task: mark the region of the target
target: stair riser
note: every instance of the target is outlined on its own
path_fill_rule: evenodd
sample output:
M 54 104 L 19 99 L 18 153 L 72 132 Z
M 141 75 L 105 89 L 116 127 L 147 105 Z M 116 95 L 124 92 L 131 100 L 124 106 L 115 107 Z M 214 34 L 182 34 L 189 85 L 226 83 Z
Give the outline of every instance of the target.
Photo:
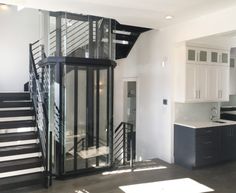
M 12 167 L 5 167 L 1 168 L 0 166 L 0 173 L 7 172 L 15 171 L 20 170 L 22 170 L 30 168 L 34 168 L 41 167 L 42 165 L 42 163 L 40 162 L 34 162 L 36 163 L 21 164 L 15 165 L 10 166 Z
M 36 125 L 35 121 L 15 121 L 13 122 L 0 122 L 0 129 L 9 129 L 14 128 L 29 127 L 35 127 Z
M 20 107 L 18 108 L 25 107 L 32 107 L 33 106 L 32 102 L 0 102 L 0 108 L 13 108 Z
M 37 185 L 41 185 L 43 184 L 42 179 L 43 181 L 43 174 L 41 173 L 35 173 L 37 174 L 25 175 L 24 175 L 19 178 L 20 177 L 13 177 L 9 179 L 4 179 L 0 180 L 0 187 L 1 193 L 7 193 L 12 192 L 13 189 L 17 189 L 17 190 L 22 187 Z
M 32 153 L 39 152 L 40 148 L 38 147 L 36 148 L 29 149 L 17 150 L 4 152 L 0 152 L 0 157 L 6 156 L 10 156 L 23 154 Z
M 18 141 L 27 140 L 36 139 L 37 137 L 37 133 L 33 132 L 34 133 L 29 132 L 28 133 L 14 134 L 1 134 L 0 137 L 0 141 L 3 142 Z
M 8 100 L 6 101 L 15 100 L 30 100 L 30 94 L 28 93 L 0 93 L 0 101 L 1 101 Z
M 30 116 L 34 116 L 34 112 L 35 111 L 31 110 L 26 111 L 28 110 L 25 110 L 21 111 L 0 111 L 0 118 L 5 117 L 17 117 Z

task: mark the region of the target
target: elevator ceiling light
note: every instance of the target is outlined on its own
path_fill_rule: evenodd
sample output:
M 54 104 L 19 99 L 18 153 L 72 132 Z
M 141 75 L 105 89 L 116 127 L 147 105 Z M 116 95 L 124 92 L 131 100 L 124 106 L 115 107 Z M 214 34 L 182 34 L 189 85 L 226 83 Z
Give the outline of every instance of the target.
M 117 34 L 126 35 L 131 35 L 131 32 L 118 30 L 113 30 L 113 33 Z
M 25 7 L 23 5 L 19 5 L 18 7 L 17 5 L 17 11 L 20 11 L 24 9 Z

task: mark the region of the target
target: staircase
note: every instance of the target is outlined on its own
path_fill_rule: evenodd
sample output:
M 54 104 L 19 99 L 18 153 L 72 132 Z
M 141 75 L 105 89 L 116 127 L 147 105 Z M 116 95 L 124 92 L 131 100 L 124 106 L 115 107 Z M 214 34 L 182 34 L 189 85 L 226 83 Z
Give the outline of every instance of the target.
M 43 184 L 43 171 L 40 147 L 39 142 L 37 128 L 36 130 L 35 114 L 32 102 L 30 98 L 30 93 L 25 92 L 23 93 L 0 93 L 0 192 L 12 192 L 13 189 L 21 188 L 26 186 L 39 185 Z

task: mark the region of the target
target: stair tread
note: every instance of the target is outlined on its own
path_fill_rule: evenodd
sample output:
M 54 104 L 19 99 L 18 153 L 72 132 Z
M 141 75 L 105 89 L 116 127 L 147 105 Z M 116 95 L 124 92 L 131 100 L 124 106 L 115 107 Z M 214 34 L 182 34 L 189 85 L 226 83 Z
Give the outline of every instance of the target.
M 35 124 L 35 120 L 23 120 L 19 121 L 8 121 L 0 122 L 0 129 L 6 129 L 25 127 L 33 127 L 37 124 Z
M 0 142 L 16 141 L 21 140 L 35 139 L 37 136 L 37 132 L 28 132 L 24 133 L 13 133 L 1 134 L 0 137 Z
M 0 165 L 0 173 L 5 172 L 15 171 L 24 169 L 31 168 L 41 167 L 42 165 L 42 160 L 39 158 L 30 158 L 26 159 L 17 160 L 2 162 Z

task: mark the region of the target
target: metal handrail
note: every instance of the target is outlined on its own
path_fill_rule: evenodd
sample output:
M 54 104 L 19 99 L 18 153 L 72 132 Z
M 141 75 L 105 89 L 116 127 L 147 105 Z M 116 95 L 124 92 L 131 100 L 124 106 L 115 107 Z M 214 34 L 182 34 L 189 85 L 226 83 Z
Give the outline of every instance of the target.
M 33 48 L 39 41 L 37 41 L 34 43 L 29 45 L 30 67 L 30 91 L 36 114 L 37 125 L 37 129 L 39 134 L 40 147 L 42 154 L 42 163 L 44 168 L 45 186 L 47 187 L 51 185 L 52 179 L 52 172 L 51 168 L 52 154 L 51 155 L 52 142 L 51 131 L 49 134 L 48 122 L 48 118 L 46 105 L 44 100 L 45 98 L 45 94 L 43 83 L 43 78 L 40 79 L 39 72 L 37 71 L 39 68 L 36 63 L 36 59 L 34 59 Z M 46 56 L 42 52 L 41 56 L 42 57 Z M 42 45 L 38 45 L 35 47 L 39 47 Z

